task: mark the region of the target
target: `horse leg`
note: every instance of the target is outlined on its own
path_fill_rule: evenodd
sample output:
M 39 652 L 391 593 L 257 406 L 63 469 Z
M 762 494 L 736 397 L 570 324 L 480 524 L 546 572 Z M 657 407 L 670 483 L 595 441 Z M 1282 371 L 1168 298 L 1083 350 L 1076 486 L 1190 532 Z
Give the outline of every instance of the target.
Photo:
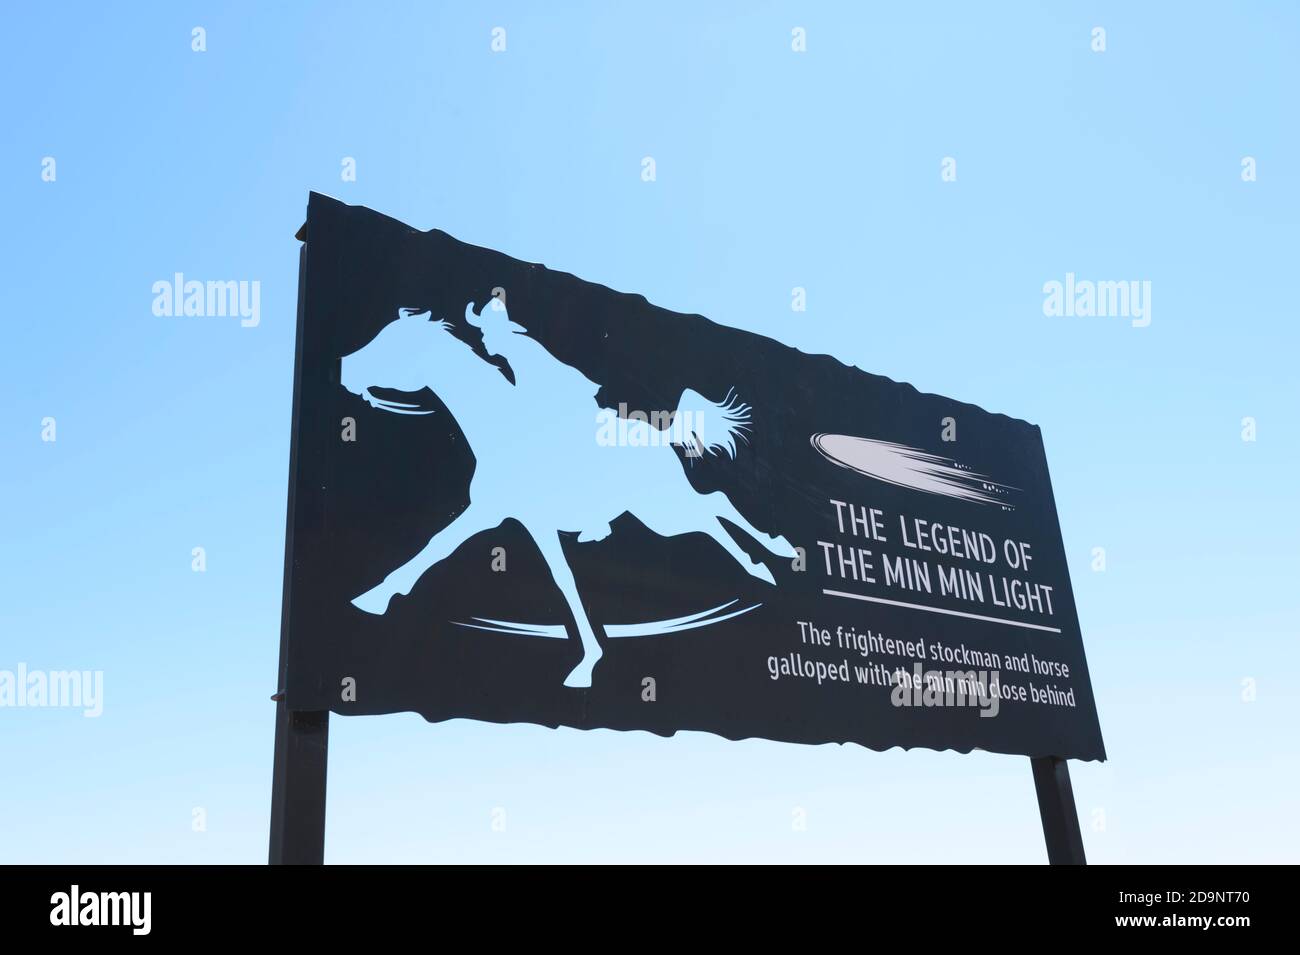
M 736 542 L 720 523 L 711 517 L 699 527 L 693 529 L 702 531 L 710 536 L 719 544 L 750 574 L 771 584 L 776 583 L 769 569 L 762 563 L 751 558 Z
M 776 556 L 792 559 L 796 556 L 794 549 L 783 536 L 765 534 L 752 526 L 739 512 L 723 492 L 713 492 L 707 496 L 716 517 L 723 518 L 737 526 Z
M 730 518 L 734 512 L 738 526 L 749 528 L 748 524 L 730 506 L 722 492 L 700 495 L 688 486 L 687 495 L 677 500 L 671 508 L 653 508 L 638 506 L 635 514 L 652 531 L 662 536 L 669 537 L 695 532 L 705 533 L 718 543 L 746 572 L 769 583 L 775 583 L 772 574 L 764 564 L 751 558 L 739 545 L 717 518 L 719 512 Z
M 577 627 L 583 651 L 583 657 L 565 679 L 564 685 L 571 687 L 591 687 L 592 670 L 603 654 L 582 604 L 575 579 L 564 553 L 559 533 L 551 528 L 539 533 L 532 534 L 552 574 L 568 605 Z
M 478 509 L 471 504 L 446 527 L 433 536 L 421 551 L 405 563 L 387 575 L 381 583 L 352 600 L 353 605 L 367 613 L 382 614 L 386 612 L 391 598 L 398 594 L 407 595 L 422 575 L 432 566 L 449 556 L 470 537 L 498 523 L 482 519 Z

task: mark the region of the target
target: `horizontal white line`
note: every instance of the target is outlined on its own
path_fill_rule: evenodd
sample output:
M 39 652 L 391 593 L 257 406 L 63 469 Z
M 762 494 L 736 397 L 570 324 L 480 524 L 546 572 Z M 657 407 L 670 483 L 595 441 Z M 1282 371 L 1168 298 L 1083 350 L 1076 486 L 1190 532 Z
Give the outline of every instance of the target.
M 877 603 L 990 622 L 1025 628 L 1062 634 L 1062 629 L 1053 627 L 940 608 L 839 591 L 827 589 L 823 589 L 824 594 Z

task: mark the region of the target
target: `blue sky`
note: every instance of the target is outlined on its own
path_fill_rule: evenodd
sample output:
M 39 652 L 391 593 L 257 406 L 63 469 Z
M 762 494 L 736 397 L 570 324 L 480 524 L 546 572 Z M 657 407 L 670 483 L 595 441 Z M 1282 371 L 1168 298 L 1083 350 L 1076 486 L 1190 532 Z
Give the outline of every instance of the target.
M 1022 3 L 983 9 L 955 2 L 894 5 L 769 3 L 537 4 L 50 4 L 14 10 L 0 39 L 5 330 L 0 411 L 0 668 L 103 670 L 104 715 L 91 720 L 70 709 L 0 708 L 0 862 L 259 862 L 266 854 L 297 275 L 297 230 L 311 189 L 627 291 L 1042 425 L 1110 762 L 1072 767 L 1089 859 L 1098 862 L 1295 861 L 1300 613 L 1295 261 L 1298 219 L 1296 9 L 1293 5 Z M 1044 852 L 1027 759 L 819 746 L 424 720 L 403 715 L 332 720 L 327 861 L 1040 861 Z M 180 271 L 193 278 L 260 281 L 261 321 L 154 316 L 152 285 Z M 1150 280 L 1152 322 L 1043 315 L 1043 284 L 1071 273 L 1094 280 Z M 792 287 L 807 288 L 807 312 L 790 310 Z M 806 29 L 807 52 L 791 51 L 792 28 Z M 343 157 L 356 159 L 356 182 L 341 181 Z M 493 27 L 506 29 L 506 51 L 490 50 Z M 940 179 L 943 158 L 956 159 L 957 181 Z M 196 546 L 206 549 L 207 572 L 190 570 Z M 655 158 L 657 181 L 641 180 L 644 156 Z M 192 50 L 192 28 L 206 30 L 206 51 Z

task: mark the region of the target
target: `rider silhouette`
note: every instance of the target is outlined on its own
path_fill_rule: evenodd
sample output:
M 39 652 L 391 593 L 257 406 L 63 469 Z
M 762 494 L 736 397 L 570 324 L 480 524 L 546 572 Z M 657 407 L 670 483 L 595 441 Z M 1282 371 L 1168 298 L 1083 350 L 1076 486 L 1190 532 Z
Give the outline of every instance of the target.
M 514 377 L 514 401 L 520 417 L 531 421 L 534 434 L 543 434 L 552 427 L 557 429 L 556 442 L 564 442 L 568 424 L 561 418 L 554 421 L 536 419 L 536 410 L 551 407 L 581 407 L 585 404 L 599 406 L 596 396 L 600 386 L 574 368 L 559 361 L 521 326 L 510 319 L 504 302 L 494 297 L 478 317 L 474 314 L 472 301 L 466 306 L 465 320 L 482 331 L 484 348 L 489 357 L 505 357 Z M 602 540 L 612 532 L 608 521 L 597 521 L 587 526 L 576 528 L 579 542 Z M 597 416 L 593 415 L 593 442 L 595 442 Z
M 474 313 L 472 302 L 466 305 L 465 320 L 482 331 L 484 347 L 489 357 L 504 357 L 514 375 L 517 397 L 521 407 L 534 409 L 562 402 L 594 402 L 600 386 L 575 369 L 559 361 L 520 325 L 509 318 L 507 309 L 500 299 L 494 298 L 477 317 Z

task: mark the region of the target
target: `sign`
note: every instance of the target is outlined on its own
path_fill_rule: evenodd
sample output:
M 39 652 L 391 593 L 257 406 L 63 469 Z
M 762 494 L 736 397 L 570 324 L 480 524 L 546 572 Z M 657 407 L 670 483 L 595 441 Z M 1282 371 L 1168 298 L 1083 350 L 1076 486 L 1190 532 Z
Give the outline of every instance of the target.
M 303 233 L 285 608 L 285 702 L 288 710 L 367 714 L 414 710 L 430 720 L 457 718 L 673 733 L 680 729 L 806 743 L 837 742 L 1092 759 L 1105 756 L 1039 428 L 693 315 L 674 313 L 627 294 L 313 194 Z

